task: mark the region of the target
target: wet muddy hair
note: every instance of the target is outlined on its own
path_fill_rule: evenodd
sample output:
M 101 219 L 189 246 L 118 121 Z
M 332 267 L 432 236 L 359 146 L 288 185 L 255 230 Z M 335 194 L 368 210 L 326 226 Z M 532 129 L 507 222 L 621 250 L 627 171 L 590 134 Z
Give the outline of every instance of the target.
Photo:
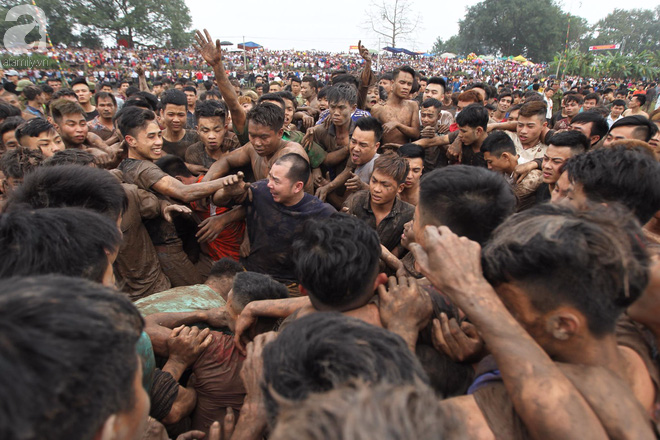
M 486 242 L 495 228 L 514 212 L 516 204 L 516 198 L 511 187 L 501 175 L 483 168 L 464 165 L 456 165 L 435 170 L 422 176 L 420 183 L 419 208 L 423 225 L 445 225 L 457 235 L 466 237 L 481 244 Z
M 375 159 L 374 163 L 373 172 L 378 171 L 394 179 L 397 185 L 402 185 L 405 181 L 410 169 L 408 162 L 403 158 L 395 154 L 384 154 Z
M 143 321 L 138 311 L 124 295 L 95 283 L 80 279 L 53 275 L 9 279 L 0 282 L 0 338 L 3 348 L 0 352 L 0 387 L 3 391 L 3 398 L 0 404 L 0 439 L 93 439 L 110 415 L 131 411 L 135 405 L 134 379 L 138 369 L 136 345 L 143 328 Z
M 281 331 L 277 339 L 265 346 L 263 351 L 264 381 L 262 385 L 267 413 L 271 421 L 275 420 L 279 411 L 279 401 L 287 400 L 294 404 L 303 402 L 310 394 L 333 390 L 356 380 L 361 380 L 369 384 L 387 383 L 395 385 L 428 384 L 428 378 L 419 362 L 401 337 L 382 328 L 376 327 L 357 319 L 333 312 L 319 312 L 297 319 Z
M 377 233 L 364 222 L 352 216 L 337 213 L 325 220 L 307 220 L 293 244 L 293 259 L 295 266 L 296 279 L 308 292 L 312 302 L 333 310 L 343 311 L 366 298 L 372 296 L 381 252 L 380 243 Z
M 263 102 L 250 110 L 247 114 L 248 125 L 250 122 L 265 126 L 276 132 L 278 132 L 284 126 L 284 113 L 283 106 L 281 107 L 273 103 L 267 102 Z
M 563 304 L 569 304 L 585 315 L 590 331 L 596 336 L 613 333 L 616 321 L 623 311 L 639 297 L 647 285 L 649 261 L 641 242 L 642 233 L 638 223 L 623 209 L 613 206 L 605 207 L 598 205 L 587 211 L 576 211 L 569 207 L 547 204 L 543 204 L 513 216 L 502 224 L 494 233 L 492 239 L 482 251 L 482 264 L 485 277 L 495 288 L 503 283 L 513 283 L 522 289 L 530 298 L 533 307 L 542 313 L 553 310 Z

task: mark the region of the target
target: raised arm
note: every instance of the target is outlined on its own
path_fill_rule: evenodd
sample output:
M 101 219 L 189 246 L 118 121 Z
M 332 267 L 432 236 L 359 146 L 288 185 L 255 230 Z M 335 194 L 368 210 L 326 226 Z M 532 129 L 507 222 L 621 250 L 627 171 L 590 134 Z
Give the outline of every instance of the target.
M 360 83 L 358 89 L 358 107 L 364 110 L 368 89 L 373 80 L 372 63 L 372 58 L 370 53 L 368 49 L 362 45 L 360 40 L 358 43 L 358 49 L 361 56 L 365 61 L 363 69 L 360 76 Z
M 244 108 L 239 104 L 237 95 L 227 76 L 222 60 L 222 53 L 220 40 L 216 40 L 215 45 L 208 31 L 204 28 L 204 34 L 197 30 L 195 36 L 196 43 L 192 44 L 213 69 L 218 85 L 221 94 L 230 112 L 233 126 L 238 133 L 242 133 L 245 127 L 246 121 L 246 113 Z

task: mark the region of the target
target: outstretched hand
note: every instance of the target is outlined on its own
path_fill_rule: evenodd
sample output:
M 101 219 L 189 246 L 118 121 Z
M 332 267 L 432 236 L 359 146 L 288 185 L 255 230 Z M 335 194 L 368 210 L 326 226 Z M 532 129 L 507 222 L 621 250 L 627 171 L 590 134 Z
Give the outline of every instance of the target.
M 361 56 L 366 62 L 371 62 L 372 60 L 371 54 L 370 54 L 368 49 L 364 46 L 361 43 L 361 39 L 358 43 L 358 49 Z
M 192 45 L 200 54 L 209 65 L 214 66 L 219 65 L 222 61 L 222 51 L 220 41 L 218 38 L 214 44 L 208 31 L 204 28 L 204 34 L 197 30 L 194 37 L 196 42 Z

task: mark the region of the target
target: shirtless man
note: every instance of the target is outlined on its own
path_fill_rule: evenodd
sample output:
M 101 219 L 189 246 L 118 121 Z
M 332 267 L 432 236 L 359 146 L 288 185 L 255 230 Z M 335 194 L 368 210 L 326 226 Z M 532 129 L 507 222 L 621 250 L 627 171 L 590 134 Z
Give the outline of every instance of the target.
M 624 117 L 630 116 L 639 115 L 649 118 L 649 115 L 645 112 L 641 110 L 641 106 L 643 106 L 646 102 L 646 96 L 642 94 L 637 94 L 639 95 L 634 95 L 630 101 L 628 106 L 629 108 L 622 113 Z
M 395 70 L 394 75 L 394 81 L 391 92 L 385 105 L 376 104 L 372 109 L 372 113 L 383 125 L 384 132 L 383 139 L 383 143 L 392 143 L 400 145 L 410 142 L 419 138 L 419 119 L 418 114 L 419 110 L 416 102 L 409 99 L 415 75 L 415 71 L 407 65 Z

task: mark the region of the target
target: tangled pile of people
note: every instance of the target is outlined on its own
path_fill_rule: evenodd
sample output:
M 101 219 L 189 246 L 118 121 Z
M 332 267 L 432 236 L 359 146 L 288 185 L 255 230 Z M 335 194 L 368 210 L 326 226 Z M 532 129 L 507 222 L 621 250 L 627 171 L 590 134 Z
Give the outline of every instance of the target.
M 2 203 L 0 213 L 0 356 L 0 437 L 22 439 L 398 439 L 657 438 L 660 418 L 660 364 L 657 356 L 660 333 L 660 120 L 655 83 L 642 84 L 634 90 L 604 80 L 604 87 L 529 79 L 527 86 L 497 79 L 467 82 L 456 92 L 444 76 L 425 76 L 408 64 L 379 75 L 367 48 L 358 46 L 363 68 L 358 72 L 333 71 L 327 85 L 310 75 L 273 80 L 255 75 L 255 87 L 244 87 L 229 75 L 220 41 L 198 30 L 194 51 L 215 73 L 203 82 L 148 77 L 140 61 L 126 87 L 78 76 L 66 87 L 57 80 L 44 85 L 8 72 L 0 98 Z

